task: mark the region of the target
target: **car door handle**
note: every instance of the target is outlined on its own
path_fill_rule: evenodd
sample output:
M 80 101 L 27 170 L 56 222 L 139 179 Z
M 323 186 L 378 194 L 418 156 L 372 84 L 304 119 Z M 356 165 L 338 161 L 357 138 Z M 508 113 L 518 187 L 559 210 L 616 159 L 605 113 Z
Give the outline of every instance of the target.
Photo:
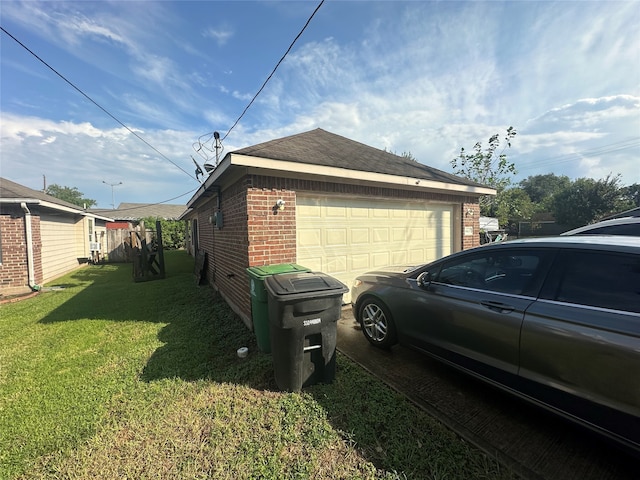
M 500 313 L 509 313 L 515 310 L 516 308 L 510 305 L 499 302 L 491 301 L 482 301 L 480 304 L 492 310 L 496 311 Z

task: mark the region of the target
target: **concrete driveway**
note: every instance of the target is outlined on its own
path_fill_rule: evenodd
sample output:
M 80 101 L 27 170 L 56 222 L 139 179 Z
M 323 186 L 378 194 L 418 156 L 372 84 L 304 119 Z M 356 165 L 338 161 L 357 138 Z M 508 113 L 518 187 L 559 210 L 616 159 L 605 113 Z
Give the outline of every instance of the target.
M 412 350 L 399 346 L 387 351 L 375 348 L 366 341 L 350 310 L 345 307 L 337 326 L 337 349 L 445 424 L 466 440 L 474 444 L 523 477 L 529 479 L 598 480 L 629 480 L 638 478 L 640 460 L 618 450 L 596 435 L 517 398 L 485 384 Z

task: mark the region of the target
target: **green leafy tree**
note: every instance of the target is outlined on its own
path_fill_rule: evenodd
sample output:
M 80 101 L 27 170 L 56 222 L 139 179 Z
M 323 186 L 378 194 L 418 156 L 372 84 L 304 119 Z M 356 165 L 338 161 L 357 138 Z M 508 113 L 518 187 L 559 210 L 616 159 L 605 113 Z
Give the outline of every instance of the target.
M 480 141 L 475 144 L 472 151 L 468 152 L 462 147 L 459 155 L 450 162 L 455 174 L 497 190 L 497 197 L 485 196 L 480 198 L 481 215 L 489 215 L 500 201 L 499 195 L 511 184 L 510 176 L 517 173 L 515 165 L 507 160 L 505 152 L 506 148 L 511 147 L 511 141 L 517 133 L 514 127 L 510 126 L 501 141 L 500 134 L 491 136 L 485 149 Z M 498 154 L 498 150 L 504 140 L 503 147 Z
M 621 190 L 623 197 L 627 200 L 632 204 L 632 208 L 636 207 L 640 207 L 640 184 L 637 183 L 624 187 Z
M 511 222 L 530 220 L 536 209 L 536 205 L 531 200 L 529 196 L 524 189 L 515 187 L 503 190 L 497 199 L 489 213 L 489 216 L 498 218 L 499 224 L 503 226 L 507 225 Z
M 520 182 L 519 186 L 524 190 L 535 205 L 538 212 L 546 212 L 551 211 L 554 196 L 570 187 L 571 181 L 568 176 L 560 176 L 550 173 L 550 174 L 530 176 Z
M 46 188 L 45 193 L 57 198 L 79 206 L 89 208 L 98 204 L 95 200 L 82 197 L 85 195 L 75 187 L 60 186 L 56 184 L 51 184 Z
M 164 249 L 174 249 L 183 248 L 185 245 L 185 228 L 186 230 L 185 222 L 181 221 L 166 220 L 153 217 L 147 217 L 143 219 L 146 230 L 155 230 L 156 226 L 156 221 L 159 220 L 162 231 L 162 241 Z
M 620 175 L 614 176 L 608 175 L 605 179 L 597 180 L 586 178 L 577 179 L 568 187 L 555 195 L 552 204 L 553 213 L 558 224 L 573 228 L 592 223 L 607 215 L 623 211 L 632 208 L 633 204 L 625 195 L 623 189 L 620 185 Z

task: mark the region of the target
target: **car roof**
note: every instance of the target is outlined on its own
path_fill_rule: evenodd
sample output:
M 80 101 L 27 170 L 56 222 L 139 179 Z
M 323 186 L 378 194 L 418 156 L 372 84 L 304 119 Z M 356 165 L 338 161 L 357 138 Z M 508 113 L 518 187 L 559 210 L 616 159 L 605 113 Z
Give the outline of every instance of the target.
M 581 246 L 590 245 L 594 246 L 629 247 L 635 247 L 640 248 L 640 237 L 613 235 L 591 235 L 587 236 L 565 236 L 543 237 L 534 237 L 510 240 L 503 242 L 487 244 L 487 246 L 514 245 L 548 246 L 562 247 L 563 246 Z
M 606 220 L 576 228 L 568 231 L 561 234 L 562 236 L 569 235 L 574 235 L 589 231 L 598 228 L 609 226 L 623 225 L 634 224 L 640 224 L 640 217 L 623 217 L 621 218 L 617 218 Z

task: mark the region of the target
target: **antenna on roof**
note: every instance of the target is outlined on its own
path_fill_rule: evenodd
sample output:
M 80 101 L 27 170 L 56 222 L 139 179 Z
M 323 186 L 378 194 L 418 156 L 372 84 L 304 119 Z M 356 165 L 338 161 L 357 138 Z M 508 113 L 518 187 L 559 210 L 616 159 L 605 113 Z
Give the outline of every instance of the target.
M 195 159 L 191 155 L 192 160 L 194 163 L 196 167 L 195 173 L 196 177 L 197 180 L 201 182 L 201 181 L 199 178 L 199 176 L 204 175 L 204 173 L 202 169 Z
M 215 166 L 205 162 L 204 166 L 206 171 L 209 173 L 214 170 L 217 166 L 219 162 L 219 156 L 222 151 L 224 147 L 222 145 L 219 132 L 215 131 L 213 132 L 214 142 L 215 156 L 216 160 L 215 161 Z

